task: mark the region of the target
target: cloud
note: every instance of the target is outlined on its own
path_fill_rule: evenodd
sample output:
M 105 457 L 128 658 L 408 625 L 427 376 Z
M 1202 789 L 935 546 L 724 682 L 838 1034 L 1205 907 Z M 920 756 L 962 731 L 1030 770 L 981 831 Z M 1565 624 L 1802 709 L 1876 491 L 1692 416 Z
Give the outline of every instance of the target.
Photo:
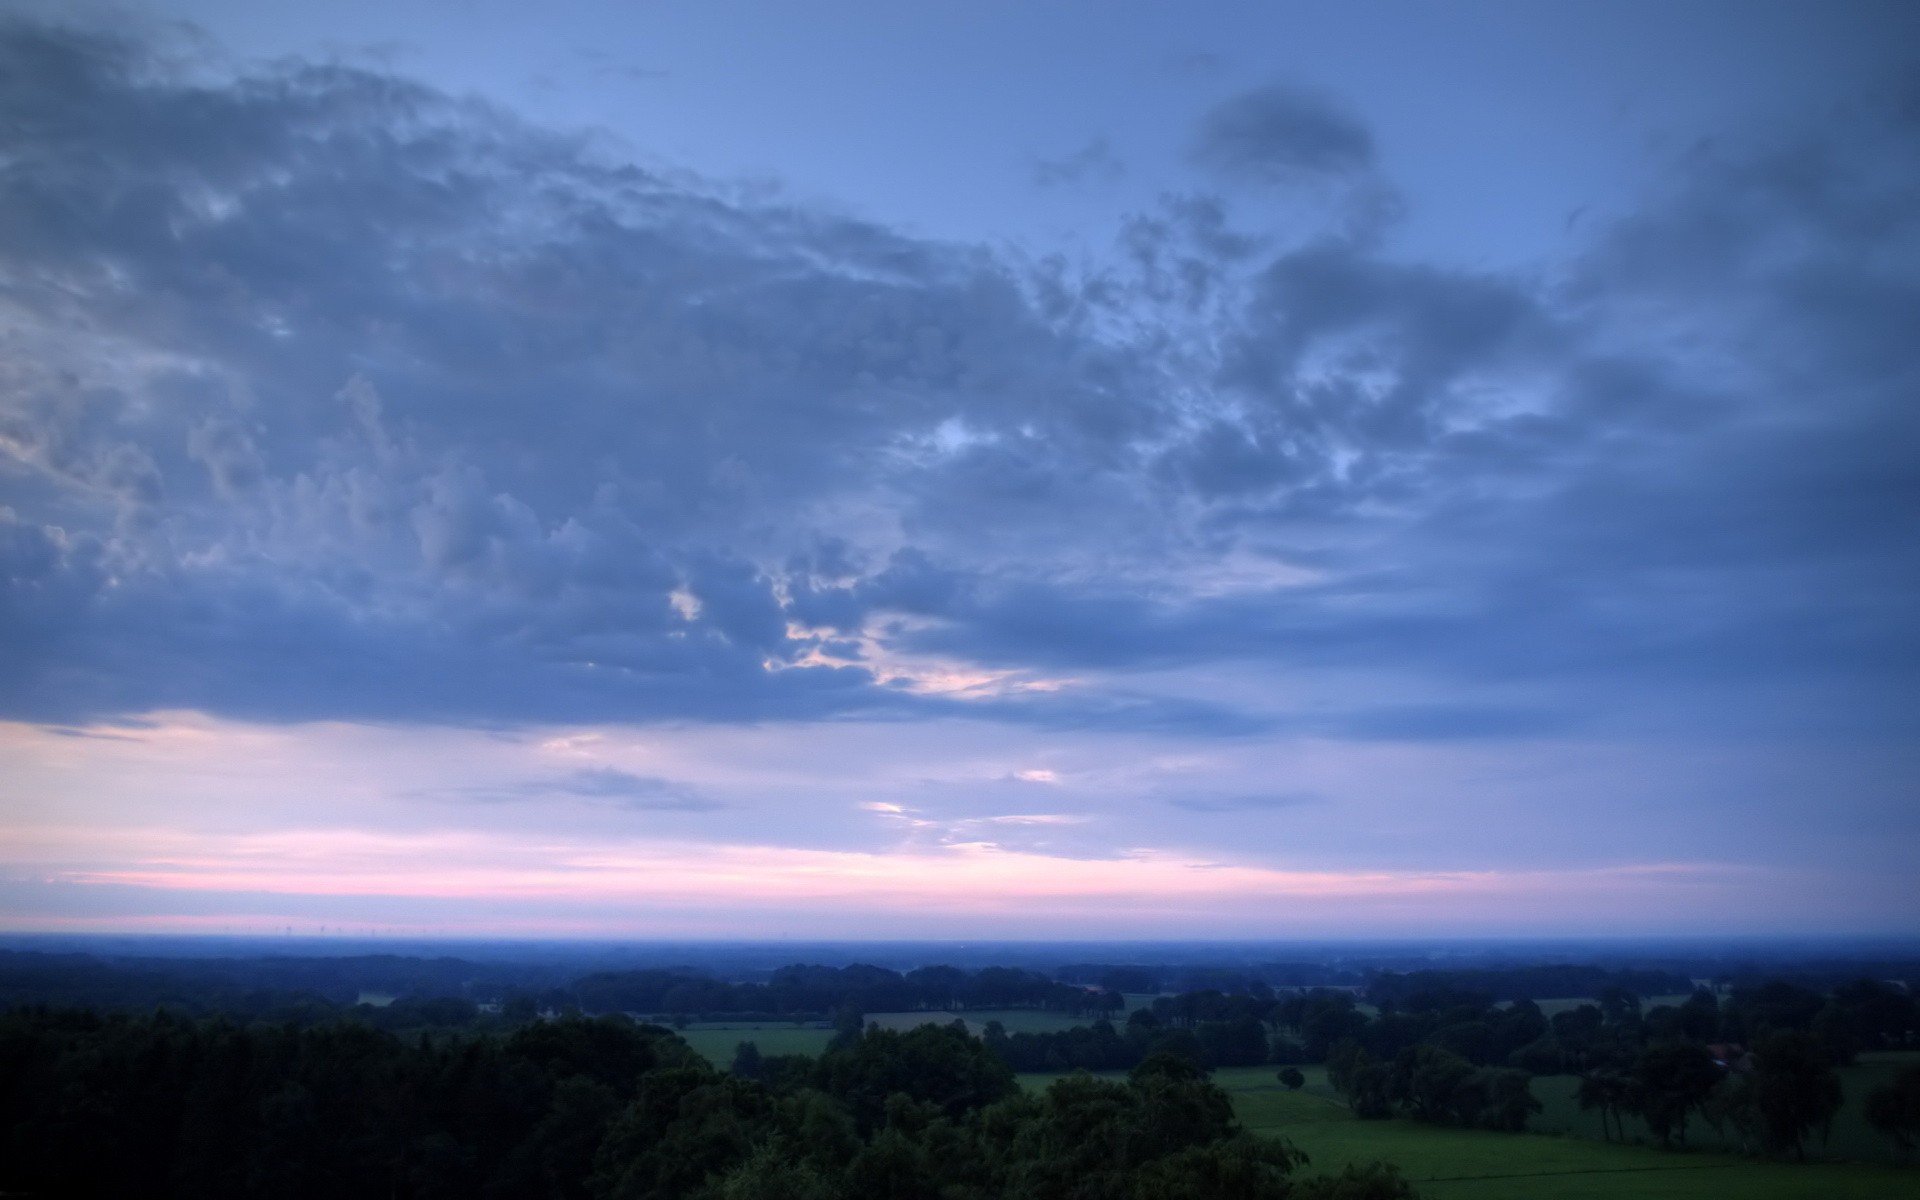
M 560 776 L 526 780 L 504 785 L 483 785 L 427 794 L 446 795 L 492 803 L 512 803 L 564 798 L 577 799 L 625 810 L 645 812 L 715 812 L 731 807 L 686 784 L 656 776 L 643 776 L 607 766 L 584 767 Z
M 0 33 L 8 81 L 1 98 L 18 146 L 0 182 L 14 292 L 0 323 L 10 346 L 4 393 L 6 609 L 13 638 L 36 652 L 10 659 L 0 685 L 6 711 L 65 721 L 176 706 L 286 720 L 320 716 L 444 720 L 807 716 L 911 707 L 857 661 L 811 662 L 821 638 L 792 635 L 777 572 L 783 545 L 849 506 L 866 520 L 905 447 L 965 407 L 982 428 L 1032 418 L 1026 399 L 1044 394 L 1064 426 L 1114 404 L 1076 374 L 1097 349 L 1060 343 L 994 264 L 852 221 L 729 201 L 721 187 L 670 181 L 594 157 L 577 143 L 382 73 L 296 64 L 226 79 L 126 38 L 11 22 Z
M 1201 795 L 1184 794 L 1166 797 L 1164 802 L 1173 807 L 1200 813 L 1264 812 L 1293 808 L 1322 802 L 1322 798 L 1310 792 L 1290 792 Z
M 1191 157 L 1197 164 L 1230 180 L 1271 184 L 1353 176 L 1371 170 L 1375 155 L 1373 139 L 1366 127 L 1326 98 L 1288 85 L 1274 84 L 1239 94 L 1219 103 L 1204 118 L 1192 145 Z
M 1072 153 L 1059 158 L 1035 160 L 1032 169 L 1032 179 L 1037 186 L 1048 187 L 1111 183 L 1125 174 L 1125 165 L 1114 152 L 1106 138 L 1100 136 Z
M 1612 721 L 1903 730 L 1920 646 L 1905 608 L 1920 575 L 1907 515 L 1919 508 L 1911 328 L 1920 322 L 1911 111 L 1866 101 L 1846 126 L 1788 128 L 1686 157 L 1635 212 L 1580 223 L 1587 243 L 1569 261 L 1506 273 L 1413 261 L 1349 213 L 1284 229 L 1239 184 L 1293 181 L 1383 189 L 1372 135 L 1333 101 L 1278 87 L 1227 99 L 1199 123 L 1192 157 L 1225 191 L 1176 194 L 1130 223 L 1109 262 L 1030 263 L 611 159 L 590 144 L 385 72 L 291 62 L 237 73 L 163 43 L 14 21 L 0 29 L 0 103 L 14 148 L 1 167 L 0 447 L 0 715 L 71 726 L 174 708 L 260 721 L 353 720 L 481 725 L 964 718 L 1055 729 L 1382 740 L 1523 739 Z M 1264 682 L 1227 693 L 1182 673 L 1244 671 Z
M 534 789 L 598 800 L 612 801 L 625 808 L 646 811 L 714 811 L 728 806 L 705 797 L 687 786 L 656 776 L 641 776 L 609 767 L 588 767 L 544 784 L 531 784 Z

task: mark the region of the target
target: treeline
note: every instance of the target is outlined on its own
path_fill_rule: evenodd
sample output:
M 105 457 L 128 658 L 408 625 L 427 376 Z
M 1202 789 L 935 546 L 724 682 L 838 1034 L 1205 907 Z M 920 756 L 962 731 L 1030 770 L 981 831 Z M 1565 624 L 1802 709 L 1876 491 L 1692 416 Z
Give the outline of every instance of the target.
M 327 958 L 250 958 L 110 963 L 85 955 L 0 951 L 0 1005 L 49 1004 L 123 1011 L 150 1011 L 160 1006 L 196 1016 L 218 1013 L 308 1024 L 352 1013 L 374 1024 L 403 1029 L 413 1014 L 425 1024 L 462 1024 L 476 1018 L 480 1004 L 533 1012 L 642 1013 L 695 1019 L 720 1016 L 823 1020 L 842 1009 L 870 1012 L 1028 1007 L 1091 1015 L 1124 1009 L 1121 995 L 1065 984 L 1033 971 L 1001 967 L 968 970 L 932 965 L 903 973 L 876 966 L 790 966 L 774 971 L 765 982 L 729 982 L 686 968 L 603 971 L 577 978 L 555 977 L 552 966 L 492 966 L 453 958 L 427 959 L 380 955 Z M 390 1014 L 356 1003 L 363 991 L 398 996 Z
M 1125 999 L 1116 992 L 1097 992 L 1059 982 L 1036 972 L 996 966 L 970 971 L 948 966 L 927 966 L 903 973 L 880 967 L 856 964 L 841 968 L 798 964 L 776 970 L 768 981 L 736 983 L 664 970 L 641 970 L 598 973 L 579 979 L 567 991 L 567 998 L 587 1013 L 624 1012 L 712 1017 L 742 1014 L 821 1017 L 840 1010 L 864 1012 L 931 1011 L 1029 1007 L 1083 1015 L 1123 1010 Z
M 1245 967 L 1087 963 L 1073 963 L 1059 967 L 1052 973 L 1060 981 L 1125 993 L 1150 994 L 1208 990 L 1227 992 L 1257 992 L 1263 989 L 1361 985 L 1367 977 L 1354 969 L 1321 963 L 1273 961 Z
M 1208 990 L 1160 997 L 1129 1014 L 1122 1027 L 1105 1021 L 1061 1031 L 1008 1033 L 994 1021 L 985 1028 L 985 1043 L 1018 1071 L 1125 1070 L 1154 1053 L 1175 1053 L 1206 1068 L 1323 1062 L 1342 1039 L 1364 1038 L 1376 1052 L 1389 1054 L 1426 1041 L 1452 1047 L 1476 1065 L 1504 1064 L 1511 1053 L 1543 1036 L 1548 1024 L 1534 1004 L 1506 1007 L 1488 1003 L 1459 1009 L 1388 1012 L 1369 1018 L 1349 991 L 1318 990 L 1280 995 L 1237 995 Z
M 0 1007 L 24 1004 L 49 1004 L 126 1011 L 148 1011 L 161 1006 L 192 1014 L 224 1013 L 268 1017 L 302 1007 L 329 1012 L 352 1007 L 363 991 L 402 997 L 484 999 L 505 995 L 541 993 L 567 978 L 546 967 L 527 964 L 483 964 L 450 957 L 425 958 L 399 955 L 313 956 L 256 956 L 225 958 L 104 960 L 89 954 L 0 950 Z
M 1691 1120 L 1703 1120 L 1724 1140 L 1752 1152 L 1804 1158 L 1807 1141 L 1825 1135 L 1843 1100 L 1836 1068 L 1863 1051 L 1920 1046 L 1920 1002 L 1902 988 L 1868 979 L 1845 983 L 1826 994 L 1779 979 L 1735 989 L 1725 1000 L 1702 988 L 1681 1003 L 1645 1009 L 1634 994 L 1612 987 L 1597 1000 L 1547 1017 L 1531 1001 L 1486 1008 L 1431 988 L 1413 994 L 1423 1008 L 1383 1009 L 1375 1019 L 1350 1009 L 1346 998 L 1325 994 L 1305 999 L 1304 1025 L 1312 1045 L 1345 1026 L 1327 1052 L 1329 1080 L 1363 1118 L 1403 1114 L 1423 1119 L 1498 1126 L 1520 1110 L 1519 1083 L 1500 1074 L 1578 1074 L 1580 1106 L 1599 1112 L 1605 1137 L 1626 1136 L 1625 1118 L 1639 1118 L 1663 1146 L 1685 1145 Z M 1920 1105 L 1901 1099 L 1920 1084 L 1869 1102 L 1868 1118 L 1898 1143 L 1914 1138 Z
M 1531 1075 L 1525 1070 L 1477 1065 L 1450 1050 L 1428 1043 L 1405 1047 L 1386 1062 L 1375 1062 L 1355 1040 L 1345 1040 L 1335 1046 L 1327 1062 L 1328 1083 L 1347 1098 L 1355 1113 L 1362 1118 L 1382 1118 L 1398 1113 L 1425 1122 L 1518 1132 L 1525 1129 L 1530 1116 L 1542 1109 L 1531 1093 Z
M 1724 999 L 1702 988 L 1677 1005 L 1660 1005 L 1645 1011 L 1636 997 L 1610 996 L 1554 1015 L 1547 1036 L 1520 1051 L 1518 1062 L 1537 1071 L 1582 1073 L 1619 1064 L 1649 1044 L 1676 1042 L 1749 1048 L 1769 1035 L 1779 1033 L 1806 1034 L 1815 1040 L 1828 1060 L 1836 1065 L 1850 1064 L 1861 1051 L 1920 1047 L 1920 1001 L 1902 987 L 1862 978 L 1823 992 L 1778 979 L 1735 988 Z
M 1273 1060 L 1274 1045 L 1261 1021 L 1253 1017 L 1199 1022 L 1188 1028 L 1166 1026 L 1146 1010 L 1136 1010 L 1121 1030 L 1105 1020 L 1067 1030 L 1008 1033 L 998 1020 L 987 1022 L 983 1040 L 989 1049 L 1019 1072 L 1106 1071 L 1130 1069 L 1155 1054 L 1172 1054 L 1205 1068 L 1260 1065 Z
M 1727 1140 L 1755 1152 L 1803 1156 L 1807 1139 L 1823 1134 L 1842 1096 L 1834 1069 L 1862 1051 L 1920 1046 L 1920 1003 L 1902 987 L 1869 980 L 1846 982 L 1826 994 L 1778 979 L 1736 989 L 1724 1000 L 1702 989 L 1678 1004 L 1650 1008 L 1613 973 L 1598 998 L 1548 1017 L 1531 999 L 1501 1004 L 1449 974 L 1436 973 L 1388 996 L 1375 1014 L 1365 1011 L 1350 991 L 1326 989 L 1280 995 L 1201 991 L 1157 998 L 1118 1027 L 1106 1021 L 1062 1031 L 1009 1033 L 994 1022 L 985 1029 L 986 1046 L 1018 1071 L 1120 1070 L 1154 1055 L 1174 1054 L 1206 1067 L 1326 1062 L 1329 1082 L 1363 1118 L 1394 1116 L 1461 1126 L 1519 1131 L 1540 1107 L 1530 1091 L 1534 1074 L 1580 1074 L 1580 1103 L 1599 1110 L 1607 1137 L 1624 1136 L 1624 1117 L 1638 1117 L 1663 1145 L 1685 1144 L 1689 1119 L 1705 1119 Z M 1868 1102 L 1868 1119 L 1903 1148 L 1920 1139 L 1920 1069 Z M 1664 986 L 1662 979 L 1628 979 L 1639 986 Z
M 1185 1060 L 1161 1055 L 1138 1066 L 1124 1083 L 1073 1075 L 1037 1096 L 1019 1090 L 1007 1066 L 958 1026 L 855 1035 L 818 1059 L 768 1059 L 762 1079 L 715 1072 L 668 1030 L 615 1017 L 534 1022 L 511 1033 L 445 1042 L 408 1040 L 352 1022 L 305 1028 L 24 1009 L 0 1017 L 0 1190 L 8 1194 L 180 1197 L 458 1197 L 605 1200 L 1159 1200 L 1231 1196 L 1248 1200 L 1400 1200 L 1414 1193 L 1386 1167 L 1337 1177 L 1299 1178 L 1302 1157 L 1282 1140 L 1251 1135 L 1235 1122 L 1228 1096 Z
M 1533 1000 L 1598 996 L 1617 991 L 1642 997 L 1688 993 L 1695 986 L 1689 977 L 1671 971 L 1652 969 L 1609 969 L 1593 965 L 1549 964 L 1516 967 L 1379 972 L 1367 980 L 1365 998 L 1374 1005 L 1420 1005 L 1422 995 L 1439 995 L 1489 1001 Z

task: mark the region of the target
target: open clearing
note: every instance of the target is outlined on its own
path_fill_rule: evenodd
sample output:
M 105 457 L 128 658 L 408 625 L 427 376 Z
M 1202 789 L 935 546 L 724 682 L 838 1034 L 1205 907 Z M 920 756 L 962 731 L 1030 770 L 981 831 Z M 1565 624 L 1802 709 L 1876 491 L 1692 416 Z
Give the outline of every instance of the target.
M 681 1037 L 695 1050 L 715 1065 L 724 1069 L 732 1063 L 740 1042 L 753 1041 L 763 1055 L 801 1054 L 815 1056 L 824 1052 L 834 1033 L 832 1029 L 761 1023 L 751 1024 L 697 1023 L 679 1032 Z

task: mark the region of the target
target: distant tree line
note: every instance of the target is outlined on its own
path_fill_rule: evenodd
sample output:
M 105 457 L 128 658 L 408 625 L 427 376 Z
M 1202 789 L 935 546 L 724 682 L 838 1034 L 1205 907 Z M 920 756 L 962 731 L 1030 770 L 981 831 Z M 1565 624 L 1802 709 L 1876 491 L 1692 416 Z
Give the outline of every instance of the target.
M 1086 963 L 1068 964 L 1055 969 L 1052 975 L 1060 981 L 1125 993 L 1150 994 L 1213 990 L 1231 993 L 1314 986 L 1356 986 L 1365 982 L 1366 974 L 1352 968 L 1323 963 L 1275 961 L 1240 967 L 1196 965 L 1165 965 Z
M 1910 1048 L 1920 1043 L 1920 1003 L 1904 988 L 1863 978 L 1824 993 L 1779 979 L 1736 988 L 1724 1000 L 1702 988 L 1680 1003 L 1643 1010 L 1639 995 L 1611 984 L 1595 1000 L 1545 1018 L 1533 1001 L 1487 1006 L 1484 995 L 1430 979 L 1420 989 L 1400 992 L 1405 1008 L 1385 1006 L 1371 1019 L 1337 993 L 1302 996 L 1299 1026 L 1310 1054 L 1334 1034 L 1326 1056 L 1330 1081 L 1363 1118 L 1402 1114 L 1422 1119 L 1507 1127 L 1524 1106 L 1514 1081 L 1498 1073 L 1578 1073 L 1580 1105 L 1599 1112 L 1605 1137 L 1625 1136 L 1625 1118 L 1638 1118 L 1663 1146 L 1685 1145 L 1692 1121 L 1707 1123 L 1724 1139 L 1755 1153 L 1799 1158 L 1812 1138 L 1824 1139 L 1843 1100 L 1836 1068 L 1865 1050 Z M 1867 1117 L 1898 1144 L 1911 1145 L 1920 1102 L 1908 1100 L 1920 1087 L 1903 1077 L 1869 1098 Z
M 987 1022 L 983 1036 L 987 1047 L 1018 1072 L 1107 1071 L 1130 1069 L 1154 1054 L 1172 1054 L 1206 1068 L 1261 1065 L 1270 1061 L 1274 1049 L 1266 1028 L 1258 1018 L 1246 1016 L 1228 1020 L 1202 1021 L 1188 1027 L 1172 1027 L 1158 1020 L 1150 1010 L 1136 1010 L 1121 1029 L 1105 1019 L 1069 1030 L 1008 1033 L 998 1020 Z
M 1046 1009 L 1084 1015 L 1118 1011 L 1125 1005 L 1123 996 L 1062 983 L 1039 973 L 1015 968 L 991 967 L 970 971 L 948 966 L 928 966 L 903 973 L 875 966 L 855 964 L 843 968 L 799 964 L 778 969 L 766 982 L 729 982 L 663 970 L 601 972 L 579 979 L 566 990 L 565 998 L 587 1013 L 631 1012 L 648 1014 L 818 1016 L 849 1008 L 863 1012 L 954 1011 L 1019 1007 Z
M 511 1032 L 444 1041 L 410 1040 L 351 1021 L 304 1027 L 19 1008 L 0 1017 L 0 1190 L 8 1194 L 185 1197 L 537 1198 L 541 1200 L 1144 1200 L 1402 1200 L 1414 1194 L 1388 1167 L 1350 1170 L 1337 1177 L 1300 1178 L 1303 1157 L 1283 1140 L 1249 1134 L 1235 1122 L 1228 1096 L 1183 1058 L 1154 1056 L 1121 1081 L 1073 1075 L 1038 1095 L 1020 1091 L 1008 1066 L 957 1024 L 852 1034 L 819 1058 L 769 1058 L 755 1079 L 715 1071 L 668 1030 L 616 1017 L 535 1021 Z
M 1688 976 L 1660 969 L 1609 969 L 1592 965 L 1546 964 L 1513 967 L 1421 970 L 1402 974 L 1386 970 L 1370 976 L 1365 987 L 1365 999 L 1377 1006 L 1417 1007 L 1431 1003 L 1422 999 L 1423 994 L 1434 993 L 1465 1000 L 1506 1001 L 1597 996 L 1614 989 L 1645 997 L 1690 992 L 1694 985 Z
M 1842 1101 L 1836 1068 L 1863 1051 L 1920 1047 L 1920 1003 L 1903 987 L 1872 980 L 1848 981 L 1825 993 L 1780 979 L 1746 984 L 1723 999 L 1702 988 L 1679 1003 L 1646 1008 L 1634 987 L 1669 987 L 1672 981 L 1660 975 L 1513 973 L 1505 982 L 1603 980 L 1595 1000 L 1548 1016 L 1532 999 L 1500 1003 L 1489 994 L 1503 987 L 1484 972 L 1423 972 L 1394 978 L 1378 990 L 1379 1009 L 1367 1013 L 1351 990 L 1317 989 L 1276 995 L 1264 987 L 1238 995 L 1209 990 L 1157 997 L 1118 1026 L 1105 1020 L 1067 1030 L 1011 1033 L 991 1022 L 984 1033 L 987 1047 L 1018 1071 L 1123 1070 L 1153 1055 L 1175 1055 L 1205 1067 L 1326 1062 L 1329 1082 L 1363 1119 L 1398 1115 L 1434 1123 L 1518 1131 L 1539 1108 L 1529 1083 L 1535 1074 L 1578 1074 L 1580 1104 L 1599 1112 L 1606 1137 L 1625 1136 L 1625 1118 L 1638 1118 L 1663 1146 L 1685 1146 L 1690 1124 L 1703 1121 L 1729 1142 L 1757 1153 L 1803 1158 L 1808 1139 L 1823 1137 Z M 1906 1152 L 1920 1142 L 1920 1068 L 1915 1066 L 1868 1098 L 1866 1118 Z
M 451 958 L 427 959 L 380 955 L 279 959 L 143 960 L 132 964 L 103 962 L 89 955 L 0 951 L 0 1006 L 35 1003 L 142 1012 L 164 1007 L 191 1015 L 231 1015 L 308 1024 L 352 1013 L 372 1024 L 399 1029 L 419 1024 L 461 1025 L 478 1018 L 481 1003 L 506 1010 L 537 1012 L 635 1013 L 692 1019 L 715 1017 L 826 1021 L 837 1011 L 959 1011 L 992 1008 L 1040 1008 L 1083 1015 L 1119 1012 L 1125 1001 L 1118 993 L 1066 984 L 1029 970 L 1001 967 L 966 970 L 938 964 L 902 973 L 877 966 L 792 965 L 775 970 L 765 982 L 729 982 L 685 968 L 604 971 L 556 981 L 550 967 L 493 967 Z M 399 999 L 378 1005 L 357 1004 L 362 992 L 381 992 Z
M 349 1008 L 363 991 L 402 996 L 484 999 L 511 993 L 538 993 L 565 981 L 573 974 L 547 965 L 519 963 L 479 963 L 452 957 L 423 957 L 387 954 L 326 956 L 272 956 L 104 959 L 90 954 L 0 950 L 0 1007 L 16 1004 L 52 1004 L 139 1011 L 165 1006 L 196 1013 L 263 1013 L 276 1006 L 307 1004 Z

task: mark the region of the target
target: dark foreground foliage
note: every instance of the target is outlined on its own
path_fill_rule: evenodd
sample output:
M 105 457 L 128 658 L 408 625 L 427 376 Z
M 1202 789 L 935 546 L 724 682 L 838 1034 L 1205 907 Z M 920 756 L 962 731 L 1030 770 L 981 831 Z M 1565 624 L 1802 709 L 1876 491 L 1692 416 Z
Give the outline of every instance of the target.
M 1236 1125 L 1227 1096 L 1196 1067 L 1171 1055 L 1150 1057 L 1124 1082 L 1069 1076 L 1038 1097 L 1018 1091 L 1011 1070 L 961 1027 L 933 1026 L 853 1037 L 818 1060 L 767 1057 L 758 1080 L 717 1073 L 668 1030 L 616 1018 L 532 1022 L 508 1035 L 409 1040 L 352 1021 L 301 1027 L 40 1010 L 0 1015 L 0 1192 L 12 1195 L 158 1197 L 515 1197 L 737 1200 L 1385 1200 L 1413 1195 L 1389 1169 L 1298 1180 L 1301 1156 L 1282 1140 L 1251 1135 Z

